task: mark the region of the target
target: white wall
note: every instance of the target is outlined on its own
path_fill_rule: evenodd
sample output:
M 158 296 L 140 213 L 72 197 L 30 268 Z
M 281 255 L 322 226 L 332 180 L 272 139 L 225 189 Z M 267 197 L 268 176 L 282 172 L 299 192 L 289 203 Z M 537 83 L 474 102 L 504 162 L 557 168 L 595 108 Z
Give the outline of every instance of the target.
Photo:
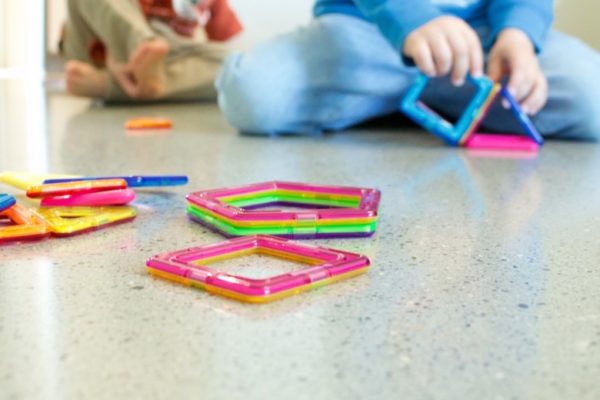
M 236 9 L 245 25 L 246 33 L 245 31 L 246 40 L 250 42 L 254 42 L 268 38 L 274 34 L 288 31 L 293 28 L 308 21 L 311 15 L 313 0 L 260 0 L 256 1 L 246 0 L 230 0 L 232 6 Z
M 0 0 L 0 70 L 27 66 L 29 73 L 40 74 L 44 55 L 43 40 L 44 8 L 39 6 L 43 4 L 38 0 Z
M 597 23 L 600 16 L 600 0 L 562 0 L 557 2 L 556 27 L 560 30 L 575 35 L 583 39 L 589 44 L 600 51 L 600 24 Z

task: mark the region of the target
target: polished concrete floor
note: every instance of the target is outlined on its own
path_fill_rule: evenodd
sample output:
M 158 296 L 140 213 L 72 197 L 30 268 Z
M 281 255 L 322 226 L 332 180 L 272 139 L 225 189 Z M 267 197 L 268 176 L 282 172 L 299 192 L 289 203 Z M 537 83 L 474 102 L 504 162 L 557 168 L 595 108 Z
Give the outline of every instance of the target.
M 76 237 L 0 247 L 0 399 L 466 399 L 599 399 L 600 393 L 600 144 L 549 142 L 535 159 L 486 158 L 443 146 L 435 139 L 422 133 L 370 127 L 318 137 L 265 138 L 241 136 L 225 123 L 214 104 L 202 104 L 105 107 L 59 94 L 46 95 L 40 83 L 17 79 L 0 82 L 0 170 L 22 170 L 90 174 L 132 174 L 185 173 L 191 177 L 188 187 L 140 192 L 135 204 L 140 214 L 134 222 Z M 379 231 L 369 239 L 309 241 L 370 255 L 373 268 L 364 276 L 266 305 L 246 305 L 148 276 L 144 260 L 158 253 L 221 240 L 219 236 L 186 219 L 184 195 L 193 190 L 257 182 L 274 179 L 375 187 L 383 191 Z M 122 128 L 126 118 L 142 115 L 170 117 L 175 123 L 171 132 L 130 135 Z M 266 268 L 283 269 L 287 266 L 256 257 L 244 263 L 259 276 Z

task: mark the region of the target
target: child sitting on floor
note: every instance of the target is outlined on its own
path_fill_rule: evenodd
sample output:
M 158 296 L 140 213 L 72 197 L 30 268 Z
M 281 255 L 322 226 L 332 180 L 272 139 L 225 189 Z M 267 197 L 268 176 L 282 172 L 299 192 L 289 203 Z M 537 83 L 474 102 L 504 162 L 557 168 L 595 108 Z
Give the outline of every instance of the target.
M 75 95 L 113 100 L 193 100 L 214 98 L 215 94 L 213 82 L 225 54 L 224 47 L 218 43 L 226 41 L 241 32 L 241 24 L 225 0 L 68 0 L 69 16 L 61 45 L 62 52 L 66 59 L 66 84 L 68 92 Z M 201 25 L 206 35 L 196 35 L 196 28 Z
M 220 106 L 229 122 L 243 131 L 258 133 L 302 133 L 344 129 L 368 119 L 397 111 L 402 97 L 414 80 L 418 69 L 432 77 L 450 76 L 450 80 L 435 79 L 423 101 L 450 118 L 458 118 L 468 92 L 460 89 L 468 72 L 475 76 L 486 73 L 495 81 L 506 80 L 509 88 L 543 135 L 563 138 L 594 139 L 600 137 L 600 85 L 597 75 L 600 70 L 600 55 L 578 40 L 552 30 L 553 0 L 318 0 L 314 8 L 315 17 L 308 26 L 275 38 L 245 54 L 234 54 L 227 59 L 217 82 Z M 519 128 L 501 107 L 493 107 L 485 124 L 486 129 L 514 133 Z

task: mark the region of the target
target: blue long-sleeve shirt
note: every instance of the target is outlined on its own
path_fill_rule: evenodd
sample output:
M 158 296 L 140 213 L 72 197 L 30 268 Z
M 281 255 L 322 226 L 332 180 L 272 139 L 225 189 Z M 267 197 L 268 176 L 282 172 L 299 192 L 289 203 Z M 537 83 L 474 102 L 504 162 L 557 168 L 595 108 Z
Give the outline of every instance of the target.
M 527 34 L 538 51 L 542 48 L 545 37 L 553 21 L 553 0 L 317 0 L 314 9 L 315 16 L 333 13 L 339 13 L 351 15 L 365 19 L 377 25 L 383 34 L 395 49 L 401 50 L 407 35 L 415 29 L 433 19 L 445 14 L 452 14 L 473 23 L 486 23 L 490 29 L 490 43 L 484 43 L 484 47 L 489 47 L 494 41 L 500 31 L 509 27 L 521 29 Z

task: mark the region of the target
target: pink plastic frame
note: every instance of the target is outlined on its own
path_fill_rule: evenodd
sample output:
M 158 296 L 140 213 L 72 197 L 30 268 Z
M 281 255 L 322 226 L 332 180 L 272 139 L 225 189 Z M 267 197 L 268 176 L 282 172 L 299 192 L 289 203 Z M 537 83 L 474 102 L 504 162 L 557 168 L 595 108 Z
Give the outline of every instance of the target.
M 224 242 L 167 253 L 150 258 L 147 262 L 148 268 L 188 280 L 199 282 L 209 291 L 244 301 L 255 302 L 264 302 L 301 292 L 300 288 L 313 285 L 320 281 L 359 272 L 369 267 L 371 261 L 365 256 L 338 250 L 300 244 L 281 238 L 263 235 L 256 235 L 229 240 Z M 288 255 L 290 259 L 310 259 L 321 263 L 300 270 L 264 279 L 253 279 L 217 271 L 199 263 L 203 260 L 218 258 L 233 258 L 238 253 L 242 253 L 260 248 Z
M 466 140 L 465 147 L 470 149 L 491 150 L 506 150 L 532 152 L 537 152 L 539 148 L 538 144 L 530 138 L 526 136 L 493 134 L 477 134 L 473 134 Z
M 122 189 L 120 190 L 112 190 L 100 192 L 95 192 L 76 195 L 72 195 L 52 197 L 46 197 L 41 200 L 41 206 L 46 207 L 64 206 L 68 207 L 81 206 L 100 206 L 125 205 L 131 202 L 135 199 L 136 195 L 135 191 L 131 189 Z
M 356 219 L 377 217 L 381 193 L 377 189 L 331 186 L 321 186 L 289 182 L 273 181 L 233 188 L 224 188 L 192 193 L 186 197 L 188 201 L 198 206 L 212 211 L 228 219 L 247 222 L 256 221 L 307 220 L 330 219 Z M 296 211 L 270 210 L 247 210 L 227 204 L 221 198 L 257 193 L 263 193 L 278 190 L 294 191 L 304 193 L 327 194 L 334 196 L 351 196 L 361 198 L 358 208 L 333 208 L 311 209 Z

